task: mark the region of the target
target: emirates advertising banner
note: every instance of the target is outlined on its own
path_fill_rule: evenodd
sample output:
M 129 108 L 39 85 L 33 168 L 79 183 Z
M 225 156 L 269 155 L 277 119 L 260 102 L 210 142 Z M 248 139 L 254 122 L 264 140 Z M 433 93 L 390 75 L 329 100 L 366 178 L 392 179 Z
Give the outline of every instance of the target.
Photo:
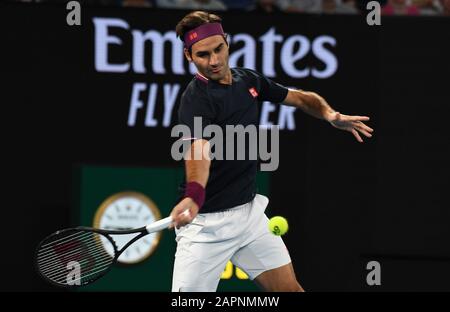
M 19 94 L 12 99 L 27 103 L 32 101 L 41 105 L 29 107 L 46 127 L 53 125 L 68 136 L 67 146 L 76 160 L 94 159 L 131 163 L 151 158 L 157 163 L 170 164 L 171 129 L 177 122 L 177 110 L 182 93 L 197 69 L 184 58 L 182 42 L 176 37 L 175 26 L 187 12 L 144 9 L 102 8 L 81 7 L 80 25 L 67 23 L 69 10 L 61 6 L 39 6 L 29 5 L 20 8 L 21 16 L 15 16 L 12 22 L 16 27 L 13 33 L 8 34 L 16 45 L 11 57 L 16 61 L 24 54 L 20 66 L 26 68 L 27 74 L 19 79 L 28 81 L 33 94 Z M 348 25 L 334 18 L 320 20 L 318 16 L 274 15 L 247 14 L 242 13 L 222 13 L 224 31 L 229 34 L 230 67 L 246 67 L 256 70 L 271 79 L 288 87 L 314 91 L 322 95 L 338 110 L 351 113 L 369 114 L 371 109 L 362 110 L 357 101 L 359 95 L 374 93 L 376 74 L 378 39 L 377 30 L 367 25 L 362 17 L 348 17 Z M 267 126 L 277 125 L 282 137 L 300 131 L 303 115 L 292 107 L 265 102 L 259 107 L 260 125 Z M 143 146 L 141 152 L 133 155 L 121 150 L 111 153 L 105 153 L 118 138 L 132 146 Z M 365 100 L 366 107 L 375 106 L 376 97 L 371 97 Z M 13 62 L 6 67 L 17 75 Z M 158 143 L 159 149 L 148 149 L 151 143 Z M 45 136 L 44 141 L 53 140 L 53 136 Z M 350 80 L 353 93 L 348 94 Z M 36 118 L 31 118 L 28 124 L 37 122 Z M 51 116 L 63 116 L 57 120 Z

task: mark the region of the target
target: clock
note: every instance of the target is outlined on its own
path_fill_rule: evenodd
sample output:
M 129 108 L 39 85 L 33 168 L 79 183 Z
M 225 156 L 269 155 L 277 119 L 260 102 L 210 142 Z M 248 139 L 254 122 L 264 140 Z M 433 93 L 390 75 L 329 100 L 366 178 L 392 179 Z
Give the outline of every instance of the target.
M 111 230 L 126 230 L 138 228 L 154 222 L 162 218 L 159 210 L 153 201 L 144 194 L 136 192 L 129 191 L 115 194 L 105 199 L 96 212 L 93 226 L 96 228 Z M 148 258 L 154 252 L 158 245 L 160 240 L 161 232 L 146 235 L 135 242 L 124 251 L 119 257 L 117 261 L 123 264 L 133 264 L 141 262 Z M 134 234 L 118 235 L 111 235 L 116 243 L 119 251 L 127 242 L 138 234 Z M 113 256 L 113 246 L 105 239 L 102 243 L 107 253 Z

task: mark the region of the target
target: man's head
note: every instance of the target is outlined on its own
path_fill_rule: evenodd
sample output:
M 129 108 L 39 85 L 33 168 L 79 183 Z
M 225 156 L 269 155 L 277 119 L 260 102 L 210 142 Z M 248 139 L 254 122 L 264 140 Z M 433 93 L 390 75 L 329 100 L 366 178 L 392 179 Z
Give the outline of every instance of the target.
M 220 81 L 228 74 L 229 70 L 228 61 L 229 55 L 226 37 L 221 25 L 221 18 L 216 15 L 201 11 L 195 11 L 185 16 L 176 26 L 176 32 L 178 36 L 184 43 L 185 47 L 184 52 L 187 59 L 195 64 L 200 73 L 210 79 Z

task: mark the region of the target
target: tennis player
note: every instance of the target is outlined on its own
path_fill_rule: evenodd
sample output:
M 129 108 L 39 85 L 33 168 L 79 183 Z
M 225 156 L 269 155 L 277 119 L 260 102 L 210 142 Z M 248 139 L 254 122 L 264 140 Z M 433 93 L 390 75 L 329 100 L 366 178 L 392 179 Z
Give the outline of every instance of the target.
M 199 159 L 185 159 L 186 182 L 182 186 L 182 198 L 171 212 L 175 226 L 177 246 L 174 265 L 172 291 L 216 291 L 222 273 L 229 259 L 265 291 L 304 291 L 297 280 L 288 251 L 281 237 L 270 234 L 267 225 L 268 219 L 264 212 L 268 202 L 268 198 L 256 193 L 256 177 L 258 164 L 256 160 L 211 160 L 206 156 Z M 316 93 L 289 89 L 250 69 L 229 67 L 229 47 L 221 23 L 221 17 L 201 11 L 195 11 L 185 16 L 176 27 L 177 34 L 184 43 L 184 52 L 187 59 L 195 64 L 198 72 L 183 93 L 178 114 L 180 124 L 188 126 L 194 134 L 194 117 L 201 117 L 203 127 L 214 124 L 223 127 L 227 125 L 258 126 L 258 103 L 265 101 L 294 106 L 313 116 L 326 121 L 336 128 L 351 132 L 359 142 L 363 142 L 360 134 L 370 138 L 373 130 L 363 123 L 369 117 L 344 115 L 332 109 L 323 98 Z M 190 154 L 209 149 L 208 139 L 191 137 Z M 187 209 L 189 214 L 181 215 Z

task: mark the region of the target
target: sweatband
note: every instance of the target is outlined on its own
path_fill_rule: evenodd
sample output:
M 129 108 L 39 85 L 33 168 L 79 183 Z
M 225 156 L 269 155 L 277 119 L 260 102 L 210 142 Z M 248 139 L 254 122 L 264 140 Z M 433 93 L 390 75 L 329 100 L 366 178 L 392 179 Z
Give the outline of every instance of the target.
M 185 196 L 183 197 L 189 197 L 196 203 L 199 208 L 199 209 L 203 206 L 205 199 L 205 190 L 202 185 L 196 182 L 188 182 L 186 185 L 185 192 Z
M 207 23 L 201 25 L 194 29 L 186 33 L 184 37 L 184 44 L 186 49 L 188 49 L 195 43 L 208 37 L 216 35 L 220 35 L 225 36 L 222 26 L 220 23 Z

